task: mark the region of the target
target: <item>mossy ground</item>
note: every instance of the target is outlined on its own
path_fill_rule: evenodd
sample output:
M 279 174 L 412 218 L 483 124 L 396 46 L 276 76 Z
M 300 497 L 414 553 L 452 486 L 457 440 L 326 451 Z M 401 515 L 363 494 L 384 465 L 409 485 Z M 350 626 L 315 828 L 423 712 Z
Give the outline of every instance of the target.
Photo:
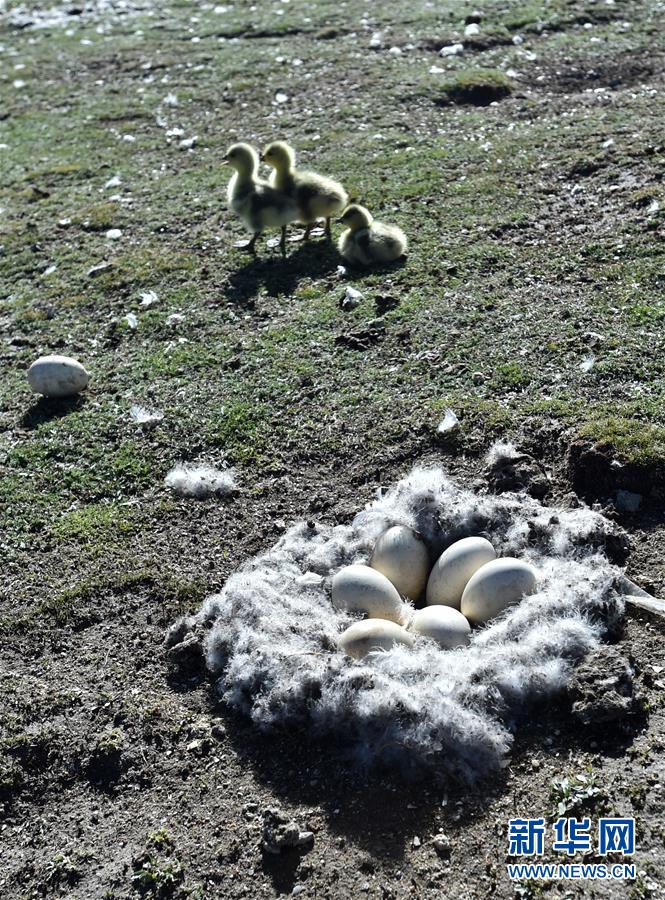
M 273 542 L 284 521 L 314 515 L 342 521 L 409 464 L 431 457 L 467 473 L 494 437 L 513 437 L 544 459 L 559 495 L 569 489 L 566 449 L 581 438 L 606 446 L 626 470 L 639 470 L 657 499 L 665 482 L 664 350 L 665 218 L 662 67 L 665 42 L 654 5 L 646 0 L 454 3 L 394 2 L 382 8 L 360 2 L 166 3 L 97 15 L 75 14 L 45 28 L 18 27 L 21 5 L 10 0 L 0 30 L 0 158 L 3 176 L 0 192 L 0 549 L 4 565 L 0 627 L 8 662 L 6 730 L 10 736 L 53 720 L 56 734 L 45 776 L 7 762 L 9 795 L 61 811 L 48 789 L 127 830 L 128 848 L 108 863 L 87 856 L 92 834 L 16 857 L 1 888 L 12 897 L 69 891 L 69 896 L 124 896 L 147 833 L 159 827 L 171 781 L 187 768 L 187 720 L 201 715 L 201 697 L 168 692 L 155 646 L 165 625 L 217 586 L 243 559 Z M 219 164 L 226 145 L 241 138 L 260 146 L 277 136 L 291 140 L 304 163 L 335 175 L 378 216 L 401 225 L 412 240 L 407 262 L 388 270 L 340 274 L 333 245 L 290 243 L 286 261 L 262 244 L 258 261 L 233 246 L 243 229 L 225 210 L 226 171 Z M 236 466 L 244 498 L 227 506 L 176 502 L 161 487 L 168 468 L 184 459 Z M 32 360 L 46 351 L 76 356 L 92 371 L 91 387 L 78 401 L 43 402 L 30 395 L 24 372 Z M 84 781 L 86 746 L 118 723 L 129 732 L 130 762 L 112 799 Z M 634 521 L 634 568 L 656 589 L 663 584 L 658 510 L 650 500 L 648 522 Z M 510 82 L 511 94 L 488 106 L 439 104 L 447 85 L 470 79 Z M 153 812 L 133 822 L 128 797 L 147 769 L 155 766 Z M 197 848 L 172 886 L 203 883 L 218 868 Z M 446 407 L 454 408 L 463 428 L 451 445 L 440 447 L 435 429 Z M 161 424 L 144 431 L 129 418 L 134 402 L 165 412 Z M 286 889 L 282 874 L 258 867 L 248 893 Z M 401 896 L 406 887 L 389 867 L 361 877 Z M 481 35 L 464 39 L 464 18 L 475 8 L 481 11 Z M 353 312 L 338 306 L 348 283 L 365 297 Z M 402 858 L 424 897 L 441 890 Z M 338 338 L 369 330 L 375 335 L 361 350 Z M 442 59 L 437 49 L 461 40 L 464 54 Z M 356 896 L 351 877 L 330 896 Z M 140 305 L 148 290 L 159 297 L 152 306 Z M 23 678 L 37 699 L 26 705 Z

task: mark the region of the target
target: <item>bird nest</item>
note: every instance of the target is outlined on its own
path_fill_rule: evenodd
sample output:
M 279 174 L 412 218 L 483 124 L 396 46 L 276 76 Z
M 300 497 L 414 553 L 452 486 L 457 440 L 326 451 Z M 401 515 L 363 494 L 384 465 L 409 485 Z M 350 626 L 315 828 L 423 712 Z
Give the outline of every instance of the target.
M 206 628 L 205 657 L 219 696 L 231 708 L 249 716 L 259 729 L 302 729 L 348 750 L 364 765 L 378 760 L 404 767 L 426 765 L 441 774 L 472 781 L 505 765 L 516 725 L 535 705 L 562 693 L 576 664 L 600 642 L 624 611 L 618 586 L 622 571 L 609 562 L 606 548 L 615 528 L 605 517 L 587 508 L 556 509 L 519 494 L 481 495 L 459 487 L 438 468 L 417 468 L 345 525 L 296 524 L 267 552 L 245 563 L 226 583 L 221 593 L 208 597 L 199 612 L 172 625 L 170 644 L 182 640 L 191 629 Z M 398 646 L 355 661 L 337 651 L 336 640 L 354 617 L 332 607 L 330 585 L 333 574 L 345 565 L 367 562 L 380 533 L 398 523 L 420 531 L 434 560 L 451 542 L 472 535 L 485 535 L 501 556 L 519 556 L 539 570 L 538 590 L 485 626 L 474 630 L 468 647 L 445 651 L 426 638 L 417 638 L 413 648 Z

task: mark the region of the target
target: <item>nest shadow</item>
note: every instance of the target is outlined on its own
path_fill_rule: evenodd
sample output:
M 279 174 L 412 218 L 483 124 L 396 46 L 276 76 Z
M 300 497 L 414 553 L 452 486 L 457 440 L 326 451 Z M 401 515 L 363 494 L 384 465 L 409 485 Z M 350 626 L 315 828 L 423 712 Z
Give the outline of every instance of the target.
M 375 860 L 399 864 L 405 857 L 415 835 L 424 842 L 437 831 L 457 831 L 483 817 L 492 805 L 507 793 L 524 768 L 530 769 L 534 755 L 559 764 L 563 776 L 567 766 L 562 760 L 569 754 L 595 753 L 606 759 L 623 757 L 647 722 L 644 713 L 616 723 L 583 726 L 572 716 L 567 696 L 532 710 L 532 714 L 519 725 L 508 768 L 470 785 L 441 778 L 425 767 L 406 772 L 385 766 L 363 771 L 346 759 L 344 746 L 312 739 L 304 732 L 286 734 L 259 732 L 249 721 L 217 702 L 211 692 L 211 713 L 224 715 L 227 737 L 240 761 L 251 768 L 254 778 L 268 786 L 278 800 L 299 807 L 315 806 L 324 809 L 329 830 Z M 300 855 L 295 851 L 278 858 L 264 858 L 264 871 L 272 877 L 275 884 L 288 883 L 289 871 L 296 871 Z M 548 808 L 537 813 L 547 815 Z
M 506 790 L 506 776 L 502 773 L 474 786 L 445 782 L 424 767 L 406 771 L 385 765 L 365 770 L 353 763 L 348 748 L 340 743 L 312 739 L 305 730 L 287 733 L 258 731 L 253 724 L 218 701 L 211 690 L 210 713 L 225 718 L 226 736 L 242 765 L 251 768 L 254 777 L 267 786 L 279 802 L 300 807 L 319 807 L 325 812 L 328 829 L 370 857 L 394 863 L 404 859 L 412 838 L 418 834 L 424 842 L 428 836 L 445 827 L 460 811 L 459 800 L 464 804 L 463 816 L 469 822 L 477 818 Z M 271 857 L 266 863 L 273 877 L 284 877 L 283 867 Z M 442 806 L 444 796 L 448 804 Z

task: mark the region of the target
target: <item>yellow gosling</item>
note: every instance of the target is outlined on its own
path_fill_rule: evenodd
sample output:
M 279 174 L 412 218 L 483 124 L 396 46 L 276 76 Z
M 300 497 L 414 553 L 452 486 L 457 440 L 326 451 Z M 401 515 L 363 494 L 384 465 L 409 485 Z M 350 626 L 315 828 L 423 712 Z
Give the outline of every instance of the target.
M 404 255 L 407 249 L 407 239 L 403 231 L 396 226 L 388 225 L 374 220 L 370 212 L 360 205 L 352 204 L 344 212 L 339 221 L 347 227 L 338 240 L 338 251 L 352 265 L 368 266 L 392 262 Z
M 258 177 L 259 157 L 253 147 L 245 143 L 232 144 L 224 157 L 222 164 L 231 166 L 235 170 L 228 186 L 228 205 L 241 219 L 253 236 L 246 246 L 250 252 L 254 252 L 257 239 L 266 228 L 281 228 L 280 248 L 283 256 L 286 251 L 286 225 L 298 218 L 298 211 L 294 200 Z
M 298 210 L 298 218 L 306 227 L 304 239 L 308 240 L 312 228 L 317 219 L 324 218 L 326 236 L 331 237 L 330 219 L 340 214 L 348 202 L 348 196 L 343 186 L 334 180 L 310 171 L 303 171 L 296 168 L 296 155 L 294 149 L 284 141 L 274 141 L 265 148 L 262 158 L 274 170 L 269 181 L 272 186 L 295 200 Z

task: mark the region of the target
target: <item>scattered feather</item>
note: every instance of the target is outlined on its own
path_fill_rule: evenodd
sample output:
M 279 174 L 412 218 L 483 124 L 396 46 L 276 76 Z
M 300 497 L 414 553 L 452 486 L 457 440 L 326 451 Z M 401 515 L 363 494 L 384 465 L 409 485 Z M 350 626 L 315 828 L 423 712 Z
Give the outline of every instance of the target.
M 460 424 L 457 416 L 452 409 L 448 408 L 445 411 L 444 417 L 437 427 L 437 433 L 443 434 L 458 428 Z
M 151 290 L 140 293 L 141 300 L 140 305 L 143 307 L 149 307 L 153 305 L 158 302 L 158 295 L 153 291 Z
M 180 140 L 178 145 L 180 149 L 192 149 L 195 145 L 199 137 L 195 135 L 190 138 Z
M 130 329 L 135 330 L 138 325 L 138 320 L 137 316 L 133 313 L 128 313 L 123 317 L 123 321 L 125 321 Z
M 289 101 L 289 97 L 286 93 L 282 92 L 276 92 L 275 96 L 276 103 L 283 104 Z
M 485 457 L 485 463 L 488 468 L 495 468 L 510 461 L 514 461 L 520 458 L 521 453 L 513 442 L 509 441 L 496 441 L 490 448 Z
M 117 228 L 113 228 L 106 231 L 106 238 L 110 240 L 119 240 L 122 236 L 122 231 Z
M 130 409 L 130 415 L 133 421 L 137 424 L 144 427 L 151 427 L 161 422 L 164 418 L 164 413 L 156 410 L 152 411 L 139 405 L 133 405 Z
M 237 491 L 237 484 L 235 475 L 232 470 L 219 470 L 207 465 L 189 466 L 183 464 L 175 467 L 166 475 L 165 485 L 177 495 L 184 498 L 206 499 L 214 495 L 228 497 Z
M 120 186 L 122 182 L 119 175 L 115 175 L 106 182 L 104 186 L 107 189 Z
M 111 263 L 107 262 L 103 262 L 90 268 L 87 272 L 87 277 L 96 277 L 101 274 L 105 271 L 111 268 Z
M 596 359 L 595 355 L 590 354 L 583 359 L 583 360 L 579 365 L 580 370 L 584 372 L 589 372 L 594 366 Z
M 168 106 L 175 107 L 179 104 L 178 98 L 176 94 L 170 91 L 163 100 L 163 104 Z
M 351 310 L 357 307 L 364 298 L 364 296 L 359 290 L 347 285 L 344 297 L 340 300 L 340 307 L 344 310 Z

